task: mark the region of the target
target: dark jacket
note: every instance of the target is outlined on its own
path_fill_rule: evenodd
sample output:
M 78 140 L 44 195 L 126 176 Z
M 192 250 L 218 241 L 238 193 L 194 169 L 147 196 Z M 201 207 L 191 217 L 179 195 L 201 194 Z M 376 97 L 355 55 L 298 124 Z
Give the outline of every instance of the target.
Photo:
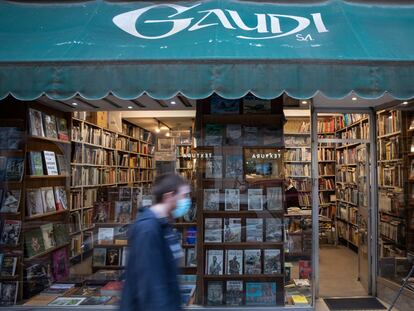
M 138 217 L 130 232 L 129 244 L 131 248 L 126 270 L 126 277 L 120 307 L 120 311 L 172 311 L 181 310 L 181 299 L 177 275 L 178 271 L 172 250 L 178 241 L 171 227 L 166 219 L 157 219 L 154 213 L 146 208 Z

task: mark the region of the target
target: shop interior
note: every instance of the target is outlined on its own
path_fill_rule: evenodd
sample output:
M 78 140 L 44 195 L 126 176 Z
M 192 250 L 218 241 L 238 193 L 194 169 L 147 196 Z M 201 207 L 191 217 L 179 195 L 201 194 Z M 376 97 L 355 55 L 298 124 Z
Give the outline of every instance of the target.
M 396 101 L 386 96 L 376 101 L 375 105 L 352 94 L 341 100 L 330 100 L 318 95 L 310 100 L 296 100 L 285 95 L 273 100 L 261 100 L 250 94 L 239 100 L 226 100 L 216 95 L 198 102 L 179 95 L 169 100 L 155 100 L 147 96 L 127 101 L 110 96 L 95 102 L 78 97 L 65 101 L 54 101 L 44 97 L 35 102 L 19 102 L 9 97 L 2 102 L 0 135 L 1 209 L 1 284 L 10 291 L 2 299 L 5 304 L 44 305 L 116 305 L 122 288 L 122 275 L 128 260 L 127 232 L 142 207 L 152 204 L 151 185 L 157 175 L 173 171 L 188 180 L 192 187 L 193 206 L 189 214 L 173 223 L 185 253 L 180 262 L 183 304 L 188 305 L 279 305 L 309 306 L 313 304 L 312 285 L 312 210 L 319 213 L 319 297 L 366 296 L 372 294 L 368 261 L 369 211 L 372 207 L 369 187 L 378 186 L 378 263 L 378 276 L 396 282 L 405 277 L 414 248 L 409 242 L 413 232 L 410 208 L 414 178 L 412 134 L 414 130 L 412 103 Z M 317 115 L 318 150 L 317 157 L 319 211 L 312 207 L 311 105 L 330 107 L 378 106 L 371 120 L 367 113 L 325 112 Z M 370 121 L 376 124 L 377 165 L 370 164 Z M 378 185 L 370 178 L 370 170 L 378 168 Z

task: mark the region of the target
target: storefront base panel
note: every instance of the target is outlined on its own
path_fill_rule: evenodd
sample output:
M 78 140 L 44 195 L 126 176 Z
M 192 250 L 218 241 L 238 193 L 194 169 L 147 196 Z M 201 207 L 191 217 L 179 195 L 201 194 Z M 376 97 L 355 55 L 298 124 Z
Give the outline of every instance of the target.
M 397 294 L 400 287 L 395 283 L 387 280 L 383 278 L 378 278 L 377 282 L 378 298 L 382 300 L 388 304 L 391 304 Z M 401 311 L 410 310 L 414 310 L 414 292 L 410 291 L 411 290 L 404 289 L 397 301 L 394 307 Z

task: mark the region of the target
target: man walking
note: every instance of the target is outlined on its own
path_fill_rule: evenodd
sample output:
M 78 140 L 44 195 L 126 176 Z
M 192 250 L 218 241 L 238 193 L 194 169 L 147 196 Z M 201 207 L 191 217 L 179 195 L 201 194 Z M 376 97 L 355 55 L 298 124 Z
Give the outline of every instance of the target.
M 177 262 L 183 255 L 180 244 L 169 222 L 173 218 L 183 217 L 191 208 L 190 187 L 180 176 L 173 174 L 167 174 L 157 177 L 153 186 L 153 196 L 156 203 L 149 208 L 145 208 L 139 215 L 130 231 L 129 244 L 131 248 L 126 271 L 126 278 L 122 295 L 121 305 L 121 311 L 172 311 L 181 310 L 181 300 L 179 286 L 177 278 Z

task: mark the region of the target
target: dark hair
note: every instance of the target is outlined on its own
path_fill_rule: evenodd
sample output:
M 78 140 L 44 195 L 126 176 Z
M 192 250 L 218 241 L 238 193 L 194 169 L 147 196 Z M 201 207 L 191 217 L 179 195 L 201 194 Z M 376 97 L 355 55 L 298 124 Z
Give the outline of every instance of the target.
M 167 173 L 156 177 L 152 189 L 152 193 L 155 199 L 155 203 L 161 203 L 163 199 L 163 195 L 170 192 L 177 193 L 180 187 L 188 184 L 182 177 L 173 173 Z

